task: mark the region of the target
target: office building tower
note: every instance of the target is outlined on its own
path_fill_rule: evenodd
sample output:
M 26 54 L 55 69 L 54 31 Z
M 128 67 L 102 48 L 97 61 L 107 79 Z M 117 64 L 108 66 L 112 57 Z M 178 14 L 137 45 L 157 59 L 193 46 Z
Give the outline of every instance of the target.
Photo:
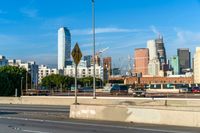
M 103 79 L 107 81 L 110 76 L 111 76 L 112 72 L 111 73 L 112 69 L 112 58 L 110 57 L 106 57 L 104 58 L 103 59 L 103 76 L 104 78 Z
M 196 51 L 194 55 L 194 71 L 193 69 L 194 75 L 194 83 L 200 83 L 200 47 L 198 47 L 197 46 Z
M 149 60 L 158 59 L 157 48 L 156 49 L 156 44 L 155 40 L 148 40 L 147 43 L 147 47 L 149 50 Z
M 99 56 L 97 55 L 95 55 L 95 64 L 96 66 L 100 66 L 101 64 L 101 60 Z M 91 65 L 93 65 L 93 56 L 92 58 Z
M 58 31 L 58 70 L 63 70 L 66 66 L 66 64 L 70 64 L 71 63 L 67 63 L 71 61 L 70 56 L 71 58 L 70 54 L 71 56 L 71 35 L 69 30 L 65 27 L 61 27 Z
M 179 67 L 180 74 L 185 74 L 185 71 L 188 71 L 186 70 L 191 68 L 190 52 L 188 48 L 180 48 L 178 49 L 177 50 L 177 54 L 179 58 L 179 62 L 180 68 Z
M 86 61 L 86 66 L 89 67 L 91 66 L 92 60 L 92 55 L 87 55 L 83 57 L 83 60 Z
M 4 66 L 8 65 L 8 61 L 5 56 L 0 55 L 0 67 L 3 66 Z
M 133 70 L 133 74 L 137 74 L 142 73 L 142 75 L 146 75 L 148 74 L 148 70 L 149 56 L 149 52 L 148 48 L 136 48 L 134 52 L 134 63 Z
M 169 65 L 170 63 L 170 68 L 173 72 L 174 75 L 178 75 L 179 73 L 179 57 L 177 56 L 173 56 L 170 58 L 170 62 Z
M 165 70 L 164 70 L 166 63 L 166 53 L 164 45 L 163 38 L 162 36 L 159 36 L 159 38 L 155 40 L 157 51 L 158 57 L 160 64 L 160 70 L 162 70 L 167 71 Z
M 156 44 L 155 40 L 148 40 L 147 43 L 147 47 L 149 50 L 149 56 L 148 71 L 148 75 L 150 75 L 157 76 L 159 73 L 160 67 L 160 63 L 158 59 L 158 56 Z

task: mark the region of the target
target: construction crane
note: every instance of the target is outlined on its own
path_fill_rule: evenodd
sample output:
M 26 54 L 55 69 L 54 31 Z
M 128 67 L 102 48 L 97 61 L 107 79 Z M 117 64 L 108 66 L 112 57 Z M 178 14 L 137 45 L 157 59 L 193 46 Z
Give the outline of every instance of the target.
M 102 65 L 101 57 L 100 57 L 102 53 L 103 53 L 109 49 L 109 47 L 105 47 L 107 48 L 100 49 L 97 53 L 96 51 L 95 57 L 96 63 L 100 65 Z M 98 57 L 99 59 L 99 64 L 98 61 Z
M 132 76 L 131 61 L 132 59 L 130 55 L 128 55 L 128 76 Z
M 98 56 L 109 49 L 109 47 L 106 47 L 106 48 L 99 50 L 96 54 L 96 56 Z

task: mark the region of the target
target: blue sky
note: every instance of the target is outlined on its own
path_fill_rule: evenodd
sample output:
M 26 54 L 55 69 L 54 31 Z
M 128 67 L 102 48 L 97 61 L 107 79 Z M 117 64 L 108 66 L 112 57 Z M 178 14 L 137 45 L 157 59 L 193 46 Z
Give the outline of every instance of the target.
M 163 35 L 168 58 L 169 57 L 176 54 L 176 48 L 189 48 L 193 54 L 195 47 L 200 46 L 200 0 L 96 0 L 96 51 L 108 47 L 110 48 L 102 55 L 102 57 L 108 56 L 112 56 L 114 66 L 126 66 L 128 55 L 133 56 L 134 48 L 146 47 L 146 41 L 150 39 L 156 39 L 159 33 Z M 92 40 L 91 29 L 92 25 L 91 20 L 91 0 L 1 0 L 0 9 L 0 53 L 11 59 L 34 60 L 39 64 L 57 65 L 57 31 L 59 27 L 65 26 L 70 29 L 72 36 L 72 49 L 76 41 L 78 42 L 84 55 L 91 54 L 92 52 Z

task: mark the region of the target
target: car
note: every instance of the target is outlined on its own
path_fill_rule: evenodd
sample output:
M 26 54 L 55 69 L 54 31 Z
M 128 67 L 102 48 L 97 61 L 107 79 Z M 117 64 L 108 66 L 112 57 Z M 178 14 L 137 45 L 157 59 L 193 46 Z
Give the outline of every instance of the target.
M 78 92 L 93 92 L 93 88 L 91 87 L 83 87 L 79 89 L 78 88 Z
M 179 90 L 179 93 L 185 93 L 189 92 L 189 86 L 185 84 L 177 84 L 176 83 L 175 88 Z
M 146 90 L 142 88 L 135 88 L 133 91 L 133 96 L 136 97 L 145 97 L 146 95 Z
M 121 85 L 115 84 L 111 87 L 110 92 L 111 94 L 120 95 L 120 94 L 123 95 L 127 95 L 128 93 L 128 86 L 124 85 Z
M 192 87 L 192 93 L 200 93 L 200 87 Z
M 189 88 L 187 87 L 180 87 L 179 90 L 180 93 L 185 93 L 189 92 Z

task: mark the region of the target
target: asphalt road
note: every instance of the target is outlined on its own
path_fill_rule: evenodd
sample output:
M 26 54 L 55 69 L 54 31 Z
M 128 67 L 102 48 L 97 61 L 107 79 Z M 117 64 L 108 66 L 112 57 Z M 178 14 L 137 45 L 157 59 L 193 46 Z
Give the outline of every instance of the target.
M 36 106 L 14 105 L 0 105 L 0 133 L 124 133 L 180 133 L 200 133 L 200 128 L 182 127 L 171 126 L 159 125 L 142 124 L 130 123 L 111 122 L 99 121 L 78 120 L 68 119 L 69 111 L 69 106 Z

